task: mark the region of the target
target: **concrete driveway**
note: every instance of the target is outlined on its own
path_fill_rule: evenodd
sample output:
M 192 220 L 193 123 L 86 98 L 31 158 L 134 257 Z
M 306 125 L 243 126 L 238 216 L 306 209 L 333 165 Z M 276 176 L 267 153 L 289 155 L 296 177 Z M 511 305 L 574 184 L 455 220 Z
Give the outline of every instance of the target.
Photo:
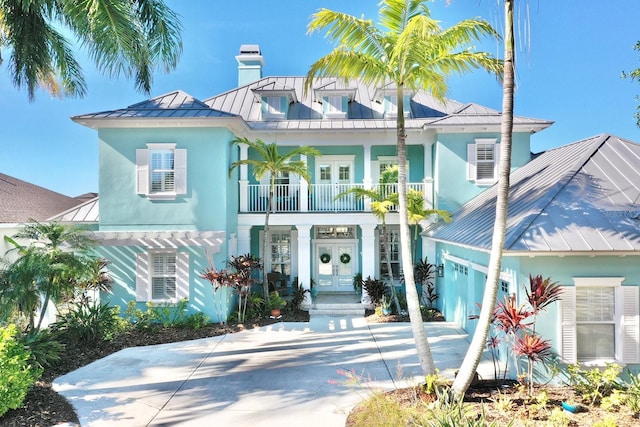
M 371 389 L 393 389 L 419 383 L 423 380 L 409 323 L 367 324 L 363 318 L 343 318 L 319 317 L 308 323 L 280 323 L 235 334 L 186 342 L 125 349 L 54 380 L 54 389 L 66 397 L 75 408 L 82 426 L 250 426 L 255 427 L 294 424 L 306 426 L 343 427 L 350 410 L 369 393 Z M 443 376 L 451 377 L 462 361 L 469 343 L 466 333 L 453 323 L 425 323 L 434 359 Z M 352 371 L 364 378 L 361 386 L 348 385 L 339 371 Z M 491 361 L 485 356 L 479 371 L 482 376 L 492 376 Z

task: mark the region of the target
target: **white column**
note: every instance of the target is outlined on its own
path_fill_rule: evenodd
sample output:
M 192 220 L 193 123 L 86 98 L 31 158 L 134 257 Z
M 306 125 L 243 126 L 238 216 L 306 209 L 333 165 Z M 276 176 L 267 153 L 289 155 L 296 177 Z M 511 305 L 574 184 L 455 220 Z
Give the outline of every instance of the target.
M 423 158 L 424 175 L 423 184 L 423 191 L 425 203 L 425 207 L 428 209 L 433 209 L 434 205 L 434 185 L 433 172 L 432 149 L 434 141 L 423 142 L 424 157 Z
M 248 212 L 248 198 L 249 200 L 248 187 L 249 182 L 248 179 L 248 165 L 244 164 L 240 166 L 239 189 L 239 206 L 240 212 Z M 240 159 L 244 160 L 248 159 L 248 146 L 245 144 L 240 144 Z
M 251 244 L 250 235 L 251 230 L 251 226 L 247 226 L 239 225 L 237 228 L 237 247 L 238 255 L 242 255 L 250 253 Z
M 376 265 L 375 261 L 376 257 L 376 249 L 375 234 L 376 224 L 366 224 L 361 226 L 360 224 L 362 249 L 361 258 L 362 260 L 361 269 L 363 280 L 370 276 L 372 278 L 376 277 L 375 267 Z M 371 302 L 369 297 L 363 289 L 361 302 L 365 304 L 370 304 Z
M 311 225 L 303 225 L 297 224 L 296 229 L 298 230 L 297 237 L 297 251 L 298 271 L 298 283 L 305 289 L 310 291 L 311 280 L 312 276 L 311 267 L 311 240 L 310 235 Z M 306 292 L 305 295 L 305 300 L 302 305 L 309 306 L 312 304 L 310 292 Z
M 372 189 L 371 162 L 371 145 L 365 143 L 364 147 L 364 173 L 363 184 L 365 189 Z M 363 198 L 364 204 L 364 211 L 371 211 L 371 200 L 367 197 Z
M 299 198 L 299 212 L 308 212 L 308 199 L 309 201 L 308 195 L 309 183 L 305 179 L 301 177 L 300 183 Z M 301 159 L 305 164 L 305 168 L 307 165 L 307 156 L 303 155 L 302 154 Z

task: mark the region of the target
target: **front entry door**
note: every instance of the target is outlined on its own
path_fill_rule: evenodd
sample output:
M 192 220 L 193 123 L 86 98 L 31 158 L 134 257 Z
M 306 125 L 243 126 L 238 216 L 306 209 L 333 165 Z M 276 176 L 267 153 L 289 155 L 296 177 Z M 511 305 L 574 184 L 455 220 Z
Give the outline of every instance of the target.
M 346 243 L 323 242 L 316 245 L 316 281 L 319 292 L 348 292 L 353 291 L 353 277 L 356 273 L 357 269 L 357 243 L 350 242 Z

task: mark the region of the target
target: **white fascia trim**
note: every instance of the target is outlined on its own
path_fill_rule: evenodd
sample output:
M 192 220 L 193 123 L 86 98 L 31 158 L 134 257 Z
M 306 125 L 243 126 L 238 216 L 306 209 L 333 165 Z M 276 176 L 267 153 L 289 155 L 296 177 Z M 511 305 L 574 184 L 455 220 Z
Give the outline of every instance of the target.
M 159 128 L 192 127 L 226 127 L 233 130 L 248 132 L 252 130 L 240 116 L 234 117 L 207 117 L 187 118 L 183 117 L 179 118 L 167 117 L 133 118 L 120 117 L 108 118 L 71 118 L 74 122 L 93 129 L 116 128 Z
M 622 286 L 622 283 L 625 279 L 625 277 L 595 277 L 592 276 L 588 277 L 571 277 L 576 287 L 595 286 L 599 287 L 608 286 L 615 287 Z

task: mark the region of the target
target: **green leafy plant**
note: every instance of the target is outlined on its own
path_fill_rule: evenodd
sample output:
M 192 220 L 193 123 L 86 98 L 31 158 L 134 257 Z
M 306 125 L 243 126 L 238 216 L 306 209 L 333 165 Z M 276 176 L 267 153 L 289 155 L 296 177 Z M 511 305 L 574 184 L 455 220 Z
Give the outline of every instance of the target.
M 362 274 L 358 273 L 353 276 L 353 288 L 355 292 L 360 293 L 362 292 L 363 286 L 363 281 Z
M 622 386 L 620 380 L 621 367 L 614 363 L 608 363 L 604 369 L 593 368 L 593 369 L 584 370 L 579 363 L 572 364 L 567 367 L 568 380 L 569 384 L 574 390 L 580 396 L 591 404 L 600 404 L 603 398 L 612 394 L 614 390 L 621 390 Z
M 202 312 L 199 311 L 186 317 L 184 321 L 183 326 L 195 330 L 199 330 L 208 324 L 209 324 L 210 318 Z
M 305 299 L 305 295 L 310 292 L 308 289 L 304 289 L 302 284 L 294 283 L 294 287 L 291 301 L 291 305 L 292 309 L 296 310 L 300 310 L 301 306 Z
M 286 301 L 280 295 L 277 291 L 274 291 L 270 293 L 268 303 L 268 308 L 271 310 L 279 310 L 283 308 L 286 304 Z
M 182 325 L 186 322 L 187 312 L 188 300 L 184 298 L 175 303 L 164 302 L 156 305 L 154 304 L 147 307 L 151 312 L 151 318 L 155 321 L 159 323 L 165 328 Z
M 91 305 L 80 304 L 70 308 L 68 312 L 59 317 L 51 326 L 51 329 L 64 335 L 66 339 L 72 342 L 76 342 L 93 343 L 104 340 L 110 340 L 125 327 L 119 315 L 119 307 L 106 304 L 89 304 Z
M 32 361 L 37 365 L 44 368 L 49 368 L 56 365 L 59 361 L 65 349 L 65 345 L 59 341 L 58 334 L 54 333 L 49 329 L 43 329 L 39 331 L 30 331 L 22 335 L 21 340 L 25 347 L 29 349 Z
M 423 260 L 419 260 L 414 266 L 414 274 L 416 283 L 419 283 L 422 287 L 422 296 L 423 304 L 429 308 L 432 308 L 435 302 L 439 297 L 437 293 L 434 280 L 435 276 L 435 266 L 427 261 L 427 257 Z
M 43 369 L 32 362 L 30 352 L 17 337 L 19 331 L 15 325 L 0 328 L 0 377 L 0 417 L 5 414 L 8 410 L 17 408 L 21 406 L 28 391 L 32 386 L 40 377 Z
M 387 295 L 387 288 L 383 281 L 368 276 L 364 281 L 363 284 L 365 290 L 369 296 L 372 304 L 379 305 L 382 300 L 383 296 Z

